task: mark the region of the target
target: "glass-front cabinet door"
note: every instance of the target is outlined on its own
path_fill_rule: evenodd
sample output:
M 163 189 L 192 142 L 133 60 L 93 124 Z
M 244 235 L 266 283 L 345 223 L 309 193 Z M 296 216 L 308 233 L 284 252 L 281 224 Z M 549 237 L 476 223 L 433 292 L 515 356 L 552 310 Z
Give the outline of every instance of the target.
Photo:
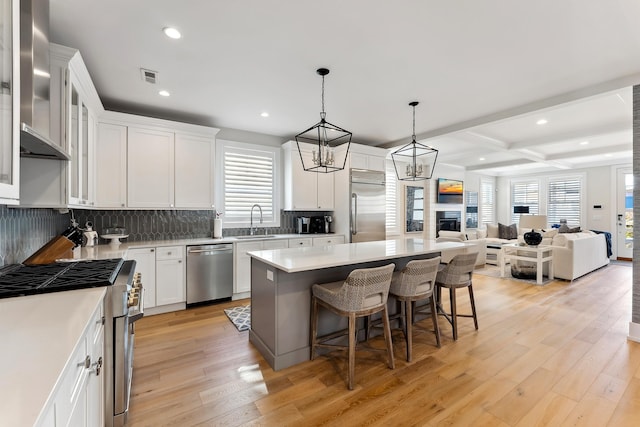
M 19 196 L 19 113 L 19 86 L 14 78 L 19 75 L 18 70 L 19 36 L 17 32 L 18 28 L 17 24 L 18 20 L 19 4 L 18 0 L 0 0 L 0 204 L 17 204 Z
M 93 204 L 92 156 L 94 131 L 91 127 L 96 126 L 79 88 L 79 84 L 73 74 L 69 72 L 67 80 L 67 95 L 68 99 L 67 108 L 67 134 L 69 152 L 71 159 L 68 165 L 68 203 L 72 205 L 89 206 Z

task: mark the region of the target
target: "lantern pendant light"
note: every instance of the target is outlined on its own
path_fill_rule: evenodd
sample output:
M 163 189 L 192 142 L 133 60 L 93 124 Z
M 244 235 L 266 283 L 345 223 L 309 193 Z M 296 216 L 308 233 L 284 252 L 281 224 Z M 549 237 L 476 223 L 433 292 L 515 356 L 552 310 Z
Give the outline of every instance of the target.
M 323 173 L 328 173 L 343 170 L 345 166 L 352 135 L 352 133 L 326 121 L 326 115 L 324 103 L 324 78 L 330 71 L 325 68 L 320 68 L 316 71 L 322 78 L 322 110 L 320 114 L 321 120 L 317 124 L 295 136 L 295 138 L 304 170 L 309 171 Z M 346 143 L 346 149 L 336 151 L 335 148 Z
M 415 122 L 415 108 L 420 102 L 414 101 L 409 103 L 413 110 L 413 126 L 412 141 L 408 144 L 395 151 L 391 154 L 398 180 L 407 181 L 414 181 L 431 179 L 436 162 L 438 150 L 426 145 L 420 143 L 416 141 Z

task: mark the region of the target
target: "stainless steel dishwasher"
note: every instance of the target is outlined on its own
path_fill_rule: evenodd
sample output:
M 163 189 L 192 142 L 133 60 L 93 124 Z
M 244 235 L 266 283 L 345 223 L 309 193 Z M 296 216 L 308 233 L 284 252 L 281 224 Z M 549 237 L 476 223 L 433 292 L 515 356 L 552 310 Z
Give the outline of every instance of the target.
M 209 245 L 187 246 L 187 258 L 186 291 L 187 305 L 231 298 L 233 291 L 233 244 L 211 244 Z

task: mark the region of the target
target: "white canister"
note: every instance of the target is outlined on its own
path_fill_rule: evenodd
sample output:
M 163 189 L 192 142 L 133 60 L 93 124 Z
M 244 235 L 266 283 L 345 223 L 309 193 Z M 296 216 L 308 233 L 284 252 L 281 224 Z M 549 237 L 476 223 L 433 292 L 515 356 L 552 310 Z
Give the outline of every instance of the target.
M 214 219 L 214 224 L 213 237 L 216 238 L 221 238 L 222 236 L 222 224 L 221 219 Z

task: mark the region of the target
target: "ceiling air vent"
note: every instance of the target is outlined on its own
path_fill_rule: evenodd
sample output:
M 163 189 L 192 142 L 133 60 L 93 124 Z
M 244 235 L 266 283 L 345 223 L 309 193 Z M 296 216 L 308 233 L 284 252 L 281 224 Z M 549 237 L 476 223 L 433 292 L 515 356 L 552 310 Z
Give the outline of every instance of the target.
M 158 73 L 158 72 L 142 68 L 141 69 L 141 76 L 144 81 L 148 83 L 155 84 L 157 83 Z

